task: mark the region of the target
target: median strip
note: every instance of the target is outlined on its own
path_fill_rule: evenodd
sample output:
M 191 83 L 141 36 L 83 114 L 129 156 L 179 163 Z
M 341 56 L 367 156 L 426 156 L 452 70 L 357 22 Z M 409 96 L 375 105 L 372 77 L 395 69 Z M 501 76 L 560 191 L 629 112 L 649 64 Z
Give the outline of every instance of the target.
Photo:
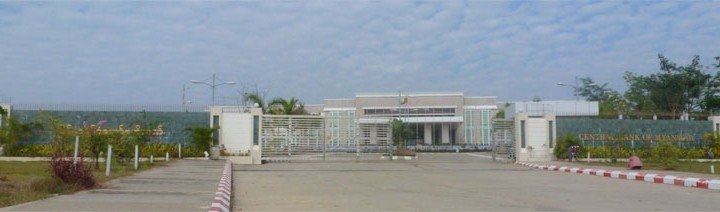
M 617 179 L 651 182 L 653 183 L 662 184 L 674 185 L 688 187 L 693 187 L 705 189 L 720 190 L 720 180 L 710 180 L 701 178 L 681 177 L 648 173 L 627 172 L 619 171 L 611 171 L 600 169 L 594 169 L 579 167 L 569 167 L 563 166 L 559 167 L 554 165 L 546 165 L 523 162 L 516 162 L 516 164 L 541 170 L 556 171 L 570 173 L 574 173 L 586 175 L 591 175 L 607 177 Z
M 232 166 L 230 160 L 226 161 L 226 162 L 222 176 L 218 185 L 217 191 L 215 195 L 214 199 L 209 211 L 212 212 L 227 212 L 231 211 L 232 201 Z

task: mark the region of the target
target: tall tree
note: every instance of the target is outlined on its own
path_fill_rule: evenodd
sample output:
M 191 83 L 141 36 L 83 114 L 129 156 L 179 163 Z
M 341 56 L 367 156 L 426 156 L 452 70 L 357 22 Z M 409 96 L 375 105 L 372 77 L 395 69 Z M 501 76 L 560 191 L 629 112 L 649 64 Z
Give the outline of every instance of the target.
M 613 90 L 607 88 L 608 83 L 603 83 L 601 86 L 588 77 L 584 78 L 580 78 L 582 85 L 574 88 L 576 95 L 586 98 L 586 100 L 591 101 L 599 101 L 603 98 L 605 98 L 607 94 Z
M 635 74 L 631 72 L 626 72 L 623 78 L 630 88 L 625 92 L 624 97 L 628 102 L 632 110 L 642 113 L 648 113 L 652 112 L 657 111 L 657 107 L 654 102 L 650 99 L 649 94 L 650 92 L 643 77 Z
M 580 78 L 582 85 L 575 87 L 575 91 L 576 95 L 584 98 L 588 101 L 599 101 L 599 109 L 601 114 L 616 114 L 614 113 L 624 114 L 628 113 L 630 109 L 626 99 L 617 92 L 607 87 L 608 83 L 599 84 L 594 82 L 590 77 Z
M 649 106 L 646 101 L 650 100 L 657 110 L 672 113 L 675 118 L 680 112 L 685 111 L 689 112 L 707 110 L 707 103 L 717 95 L 717 77 L 702 71 L 703 67 L 700 63 L 700 58 L 696 55 L 688 65 L 679 65 L 671 61 L 661 54 L 658 55 L 660 68 L 660 72 L 646 76 L 630 73 L 626 73 L 625 78 L 631 88 L 626 92 L 626 96 L 635 108 Z
M 715 75 L 710 78 L 705 88 L 703 89 L 702 94 L 703 100 L 700 101 L 701 107 L 703 110 L 708 111 L 718 112 L 720 109 L 720 56 L 714 58 L 716 63 L 709 66 L 708 65 L 708 69 L 712 72 L 714 71 Z

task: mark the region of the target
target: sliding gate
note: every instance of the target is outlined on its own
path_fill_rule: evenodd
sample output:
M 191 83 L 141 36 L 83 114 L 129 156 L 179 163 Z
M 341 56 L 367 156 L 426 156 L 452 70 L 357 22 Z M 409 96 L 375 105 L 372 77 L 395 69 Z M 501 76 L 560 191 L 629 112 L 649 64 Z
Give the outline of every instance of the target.
M 320 116 L 290 115 L 262 115 L 261 134 L 262 160 L 272 162 L 306 161 L 311 160 L 382 160 L 384 154 L 389 152 L 396 148 L 391 145 L 391 134 L 389 123 L 355 124 L 353 119 L 344 126 Z
M 515 161 L 515 151 L 514 128 L 514 120 L 495 119 L 493 121 L 492 134 L 493 144 L 492 148 L 493 152 L 492 156 L 494 161 L 498 158 L 509 159 Z

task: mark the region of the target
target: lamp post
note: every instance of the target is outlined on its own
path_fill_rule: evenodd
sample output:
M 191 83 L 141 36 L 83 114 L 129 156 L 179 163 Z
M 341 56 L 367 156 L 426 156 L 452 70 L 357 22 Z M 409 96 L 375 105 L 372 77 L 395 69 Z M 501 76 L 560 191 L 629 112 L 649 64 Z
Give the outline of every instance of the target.
M 579 83 L 579 80 L 577 76 L 575 76 L 575 85 L 573 86 L 569 84 L 560 82 L 556 83 L 556 85 L 565 87 L 569 87 L 573 88 L 573 93 L 576 98 L 576 101 L 579 101 L 579 96 L 577 91 L 579 88 L 580 87 L 578 81 Z M 589 86 L 594 86 L 597 84 L 595 83 L 590 83 Z
M 233 82 L 234 81 L 223 82 L 217 78 L 215 74 L 213 74 L 211 80 L 210 79 L 208 83 L 207 79 L 206 81 L 191 80 L 190 82 L 194 84 L 202 84 L 210 86 L 212 90 L 212 106 L 215 106 L 216 103 L 215 98 L 215 90 L 217 86 L 226 85 L 233 85 L 237 83 Z M 220 81 L 219 83 L 217 82 Z
M 187 100 L 186 95 L 187 90 L 189 89 L 191 84 L 185 83 L 183 84 L 182 93 L 182 104 L 184 108 L 188 103 L 192 103 L 191 102 Z

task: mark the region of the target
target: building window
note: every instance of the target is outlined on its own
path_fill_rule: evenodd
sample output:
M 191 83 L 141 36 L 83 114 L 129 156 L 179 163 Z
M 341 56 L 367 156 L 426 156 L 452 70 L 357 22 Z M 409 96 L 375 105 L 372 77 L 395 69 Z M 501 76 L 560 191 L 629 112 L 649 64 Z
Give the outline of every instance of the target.
M 219 138 L 218 131 L 220 130 L 214 130 L 212 134 L 212 140 L 214 145 L 219 145 Z M 211 127 L 218 128 L 219 128 L 219 117 L 218 115 L 214 115 L 212 120 L 213 126 Z
M 549 147 L 552 148 L 553 148 L 554 142 L 554 136 L 553 121 L 549 121 Z
M 473 120 L 472 111 L 470 110 L 465 110 L 464 114 L 465 128 L 465 134 L 466 140 L 465 142 L 469 144 L 475 144 L 473 132 Z
M 525 120 L 521 120 L 520 130 L 521 138 L 521 148 L 526 148 L 526 144 L 525 129 Z
M 255 115 L 254 117 L 253 115 L 253 144 L 255 145 L 259 145 L 259 116 Z

